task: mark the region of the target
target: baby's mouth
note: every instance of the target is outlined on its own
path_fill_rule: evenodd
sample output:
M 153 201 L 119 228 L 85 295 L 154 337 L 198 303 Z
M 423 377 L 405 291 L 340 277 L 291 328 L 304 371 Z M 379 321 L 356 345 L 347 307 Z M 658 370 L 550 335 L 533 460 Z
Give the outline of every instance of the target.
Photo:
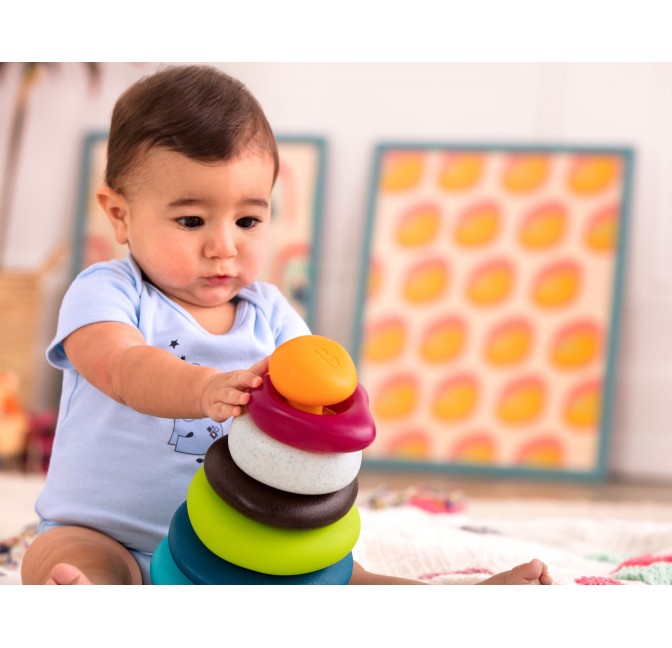
M 214 275 L 207 277 L 207 281 L 210 285 L 215 286 L 219 286 L 224 285 L 230 282 L 232 278 L 228 275 Z

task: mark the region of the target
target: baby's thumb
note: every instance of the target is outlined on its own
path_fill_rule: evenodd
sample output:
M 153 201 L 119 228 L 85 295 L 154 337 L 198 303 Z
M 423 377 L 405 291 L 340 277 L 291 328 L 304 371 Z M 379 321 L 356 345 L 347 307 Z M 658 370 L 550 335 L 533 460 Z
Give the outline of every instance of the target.
M 268 372 L 269 360 L 270 356 L 267 356 L 250 367 L 249 371 L 259 376 L 264 376 Z

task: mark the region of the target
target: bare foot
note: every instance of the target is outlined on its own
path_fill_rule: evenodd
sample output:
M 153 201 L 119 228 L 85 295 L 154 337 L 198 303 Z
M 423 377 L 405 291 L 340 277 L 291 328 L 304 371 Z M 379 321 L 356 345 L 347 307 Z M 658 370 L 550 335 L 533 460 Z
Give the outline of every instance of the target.
M 536 558 L 529 562 L 519 565 L 507 571 L 499 573 L 484 581 L 477 584 L 496 585 L 549 585 L 554 582 L 548 571 L 546 564 Z
M 89 579 L 84 575 L 82 571 L 75 566 L 64 563 L 59 563 L 53 567 L 49 578 L 45 584 L 50 585 L 90 585 L 91 583 Z

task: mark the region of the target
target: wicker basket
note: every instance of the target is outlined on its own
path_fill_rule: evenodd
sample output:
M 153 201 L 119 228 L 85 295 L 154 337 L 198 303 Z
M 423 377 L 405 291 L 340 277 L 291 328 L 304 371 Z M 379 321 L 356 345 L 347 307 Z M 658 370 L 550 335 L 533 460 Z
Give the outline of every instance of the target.
M 16 374 L 19 380 L 19 399 L 25 409 L 31 409 L 36 375 L 36 365 L 38 337 L 42 314 L 43 298 L 43 285 L 45 277 L 62 261 L 66 254 L 65 247 L 58 247 L 37 271 L 0 271 L 0 372 L 8 372 Z

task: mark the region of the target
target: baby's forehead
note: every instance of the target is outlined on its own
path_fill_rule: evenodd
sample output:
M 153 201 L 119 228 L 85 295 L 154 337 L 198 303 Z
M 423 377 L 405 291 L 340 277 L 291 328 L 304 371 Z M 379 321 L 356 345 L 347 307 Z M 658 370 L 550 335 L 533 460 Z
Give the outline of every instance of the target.
M 162 168 L 169 166 L 188 166 L 196 168 L 201 167 L 205 170 L 215 167 L 235 166 L 242 163 L 263 166 L 274 165 L 274 159 L 272 153 L 257 146 L 248 146 L 231 155 L 206 159 L 164 147 L 157 147 L 149 149 L 138 157 L 136 164 L 139 172 L 157 167 Z
M 148 179 L 157 172 L 164 173 L 172 169 L 187 168 L 194 170 L 201 168 L 205 171 L 214 167 L 232 167 L 241 163 L 257 165 L 261 168 L 275 165 L 275 160 L 272 152 L 264 149 L 257 145 L 250 145 L 234 155 L 215 159 L 203 159 L 163 146 L 145 147 L 137 153 L 127 175 L 127 185 L 134 185 Z
M 272 154 L 256 147 L 244 150 L 238 155 L 228 159 L 199 160 L 180 152 L 161 147 L 146 150 L 134 163 L 132 170 L 127 176 L 123 184 L 122 191 L 126 197 L 133 200 L 141 198 L 164 200 L 170 194 L 197 196 L 204 201 L 212 201 L 230 193 L 247 192 L 261 197 L 271 193 L 275 178 L 275 160 Z

